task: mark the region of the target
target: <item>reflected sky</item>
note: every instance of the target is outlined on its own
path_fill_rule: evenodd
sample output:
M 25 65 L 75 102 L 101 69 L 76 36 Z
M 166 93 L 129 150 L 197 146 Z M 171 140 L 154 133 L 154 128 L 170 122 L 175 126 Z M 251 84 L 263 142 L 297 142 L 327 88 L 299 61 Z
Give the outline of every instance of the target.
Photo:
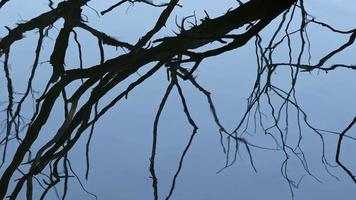
M 161 70 L 130 94 L 128 99 L 120 103 L 104 116 L 96 126 L 90 150 L 91 169 L 89 179 L 83 183 L 89 191 L 98 195 L 99 199 L 118 199 L 139 200 L 152 198 L 151 178 L 149 172 L 149 162 L 152 139 L 152 129 L 155 115 L 168 83 L 165 69 Z M 273 199 L 280 200 L 291 199 L 291 193 L 286 180 L 281 175 L 280 168 L 283 161 L 283 155 L 280 151 L 251 148 L 257 173 L 252 169 L 246 149 L 242 149 L 235 164 L 217 174 L 225 165 L 226 157 L 220 144 L 219 132 L 210 113 L 210 109 L 205 97 L 189 84 L 181 83 L 192 115 L 199 129 L 186 158 L 171 199 L 218 200 L 243 199 L 250 200 Z M 196 80 L 211 92 L 221 123 L 229 129 L 234 129 L 246 108 L 246 99 L 250 93 L 256 77 L 256 59 L 254 53 L 254 44 L 251 40 L 246 46 L 219 56 L 205 60 L 198 70 Z M 299 104 L 308 114 L 309 120 L 317 127 L 338 132 L 344 129 L 355 115 L 356 80 L 353 71 L 340 69 L 327 74 L 323 72 L 301 73 L 296 87 Z M 159 124 L 156 169 L 158 179 L 159 195 L 162 199 L 168 194 L 174 174 L 178 166 L 179 159 L 190 137 L 191 129 L 184 114 L 177 91 L 173 91 L 173 95 L 169 97 Z M 310 170 L 322 183 L 307 175 L 298 188 L 294 190 L 296 200 L 328 199 L 352 200 L 356 194 L 356 187 L 340 168 L 329 169 L 341 180 L 338 181 L 327 173 L 321 162 L 320 139 L 310 130 L 303 126 L 304 135 L 302 146 L 306 152 Z M 158 9 L 138 3 L 133 6 L 126 5 L 100 18 L 89 6 L 84 8 L 88 20 L 91 25 L 121 40 L 125 40 L 133 43 L 152 26 L 159 15 Z M 306 2 L 306 6 L 311 15 L 343 30 L 354 26 L 356 4 L 350 0 L 323 2 L 314 0 Z M 10 57 L 11 71 L 18 90 L 22 90 L 33 58 L 36 34 L 31 31 L 21 43 L 16 43 L 11 52 L 21 58 Z M 44 11 L 48 10 L 47 1 L 38 1 L 29 7 L 25 0 L 13 0 L 0 11 L 0 37 L 5 35 L 7 31 L 4 26 L 12 27 L 20 19 L 29 19 Z M 181 18 L 195 12 L 200 18 L 205 16 L 205 9 L 213 19 L 236 5 L 235 0 L 220 2 L 197 0 L 192 1 L 186 0 L 181 3 L 185 7 L 176 9 L 174 15 Z M 320 28 L 311 28 L 309 33 L 311 42 L 312 61 L 344 42 L 345 38 L 323 32 Z M 96 40 L 86 33 L 78 31 L 84 50 L 84 66 L 97 64 L 99 56 Z M 77 143 L 71 154 L 72 165 L 80 177 L 85 176 L 85 150 L 86 136 Z M 255 132 L 251 129 L 251 133 L 247 137 L 256 144 L 275 149 L 274 141 L 259 130 Z M 93 199 L 85 193 L 75 179 L 72 179 L 68 199 Z M 48 60 L 53 44 L 58 31 L 53 30 L 45 42 L 43 54 L 40 60 L 44 62 Z M 337 138 L 334 134 L 328 134 L 325 141 L 328 160 L 334 161 L 334 154 Z M 54 115 L 44 127 L 43 133 L 49 133 L 57 126 L 57 122 L 63 114 L 60 108 L 63 104 L 57 103 L 58 114 Z M 355 64 L 354 46 L 332 60 L 351 64 Z M 275 74 L 274 81 L 283 88 L 288 80 L 288 71 L 282 69 Z M 75 45 L 71 45 L 66 62 L 68 66 L 79 65 Z M 88 5 L 101 11 L 111 5 L 113 1 L 92 1 Z M 174 34 L 172 30 L 177 30 L 172 16 L 165 30 L 156 37 Z M 125 52 L 120 49 L 106 47 L 106 59 Z M 49 63 L 44 63 L 40 66 L 39 73 L 46 77 L 50 76 L 51 70 Z M 348 140 L 344 150 L 353 153 L 356 149 L 356 141 Z M 348 153 L 344 158 L 348 164 L 356 169 L 356 162 L 353 158 L 354 154 Z M 297 163 L 289 169 L 292 176 L 299 177 L 301 168 Z M 276 26 L 276 21 L 262 31 L 262 35 L 269 36 Z M 124 86 L 115 89 L 103 100 L 103 104 L 124 88 Z M 46 135 L 33 146 L 38 148 L 50 136 Z M 3 89 L 0 95 L 1 102 L 6 101 L 6 94 Z M 36 87 L 42 88 L 45 83 L 39 78 Z M 24 109 L 30 113 L 32 110 L 29 102 Z M 1 85 L 7 84 L 1 71 Z M 291 132 L 296 132 L 297 128 L 295 124 L 291 124 Z M 356 128 L 352 128 L 349 135 L 356 136 Z M 63 22 L 58 22 L 54 27 L 61 27 Z M 47 199 L 55 198 L 54 192 Z M 138 73 L 132 80 L 139 77 Z M 144 68 L 142 73 L 148 70 Z

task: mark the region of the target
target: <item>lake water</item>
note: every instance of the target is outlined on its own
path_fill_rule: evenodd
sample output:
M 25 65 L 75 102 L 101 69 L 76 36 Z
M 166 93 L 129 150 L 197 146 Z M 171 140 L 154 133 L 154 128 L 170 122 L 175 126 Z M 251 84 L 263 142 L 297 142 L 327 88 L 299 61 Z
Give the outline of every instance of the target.
M 166 70 L 162 69 L 128 95 L 128 99 L 120 102 L 101 118 L 95 129 L 90 148 L 90 178 L 85 181 L 85 146 L 88 135 L 88 131 L 70 153 L 71 165 L 81 179 L 87 190 L 104 200 L 118 199 L 133 200 L 153 199 L 152 178 L 149 170 L 154 119 L 160 102 L 169 83 L 166 77 Z M 235 199 L 250 200 L 272 199 L 279 200 L 292 199 L 288 183 L 281 173 L 284 154 L 279 150 L 271 150 L 250 148 L 257 174 L 250 163 L 248 153 L 245 148 L 241 146 L 236 163 L 220 172 L 227 160 L 220 142 L 219 130 L 215 123 L 205 96 L 189 83 L 180 82 L 192 116 L 199 128 L 185 158 L 171 199 L 182 200 L 231 200 Z M 254 52 L 254 42 L 252 39 L 246 46 L 222 55 L 204 60 L 196 73 L 198 82 L 211 92 L 221 123 L 229 130 L 234 130 L 246 109 L 246 100 L 250 93 L 256 78 L 256 60 Z M 299 104 L 308 115 L 308 120 L 316 127 L 341 133 L 355 116 L 356 79 L 355 72 L 351 70 L 339 69 L 327 73 L 315 71 L 299 75 L 296 90 Z M 190 138 L 192 129 L 186 119 L 177 91 L 175 89 L 169 98 L 159 123 L 156 162 L 156 173 L 158 180 L 159 199 L 164 199 L 168 194 L 182 154 Z M 313 131 L 302 125 L 303 139 L 301 145 L 306 155 L 310 171 L 321 183 L 311 176 L 305 176 L 297 189 L 293 188 L 295 200 L 310 200 L 314 199 L 333 200 L 353 200 L 356 194 L 356 186 L 341 168 L 330 168 L 331 173 L 337 176 L 339 180 L 328 174 L 321 162 L 321 141 Z M 161 10 L 136 2 L 134 6 L 125 5 L 99 18 L 90 7 L 84 7 L 84 12 L 92 26 L 116 38 L 133 43 L 153 25 Z M 315 0 L 305 2 L 310 15 L 341 29 L 350 29 L 355 26 L 356 2 L 349 0 L 324 2 Z M 34 31 L 26 34 L 25 38 L 12 47 L 10 57 L 11 73 L 16 90 L 23 92 L 33 59 L 37 35 Z M 6 36 L 7 31 L 4 26 L 14 27 L 19 20 L 27 20 L 47 10 L 47 1 L 29 2 L 22 0 L 13 0 L 0 9 L 0 37 Z M 204 8 L 212 18 L 222 15 L 229 7 L 236 7 L 236 1 L 227 1 L 221 2 L 198 0 L 191 1 L 185 0 L 180 3 L 185 7 L 176 9 L 173 15 L 180 19 L 195 12 L 201 19 L 204 15 Z M 310 27 L 308 34 L 312 42 L 311 51 L 313 61 L 348 40 L 319 27 Z M 58 21 L 54 26 L 44 44 L 39 67 L 35 81 L 35 88 L 41 89 L 45 84 L 44 80 L 50 76 L 51 68 L 48 62 L 57 33 L 64 21 Z M 99 55 L 97 40 L 87 33 L 78 30 L 79 38 L 83 46 L 84 66 L 90 66 L 98 63 Z M 49 139 L 63 116 L 62 102 L 56 102 L 55 111 L 41 133 L 41 139 L 34 144 L 34 150 Z M 255 132 L 252 119 L 246 138 L 254 144 L 273 149 L 277 146 L 271 137 L 264 134 L 259 126 Z M 355 158 L 356 141 L 349 139 L 345 139 L 343 159 L 356 173 L 356 162 Z M 338 136 L 325 132 L 326 157 L 333 165 Z M 83 191 L 74 177 L 69 184 L 68 199 L 94 199 Z M 335 63 L 355 64 L 355 44 L 333 59 Z M 273 81 L 282 88 L 290 86 L 289 69 L 282 69 L 275 72 Z M 305 174 L 299 162 L 292 157 L 288 169 L 289 175 L 297 180 Z M 136 74 L 112 91 L 101 102 L 102 106 L 141 75 Z M 78 66 L 78 53 L 73 41 L 70 45 L 66 60 L 67 66 Z M 100 11 L 112 5 L 115 1 L 91 1 L 88 5 Z M 164 30 L 156 36 L 172 35 L 176 28 L 172 17 Z M 106 58 L 112 58 L 124 51 L 105 46 Z M 278 18 L 263 31 L 262 35 L 268 37 L 277 25 Z M 290 132 L 292 136 L 298 132 L 296 120 L 290 120 Z M 32 110 L 31 102 L 27 102 L 23 112 L 30 117 Z M 1 89 L 0 102 L 7 101 L 6 89 Z M 262 105 L 263 112 L 271 112 L 265 99 Z M 356 138 L 356 126 L 347 134 Z M 1 86 L 5 88 L 4 72 L 1 71 Z M 56 199 L 55 192 L 51 191 L 47 199 Z M 146 66 L 138 72 L 142 75 L 151 66 Z M 295 110 L 291 109 L 290 116 L 296 116 Z M 266 118 L 266 123 L 272 122 L 270 118 Z M 10 149 L 15 147 L 17 143 L 12 143 Z

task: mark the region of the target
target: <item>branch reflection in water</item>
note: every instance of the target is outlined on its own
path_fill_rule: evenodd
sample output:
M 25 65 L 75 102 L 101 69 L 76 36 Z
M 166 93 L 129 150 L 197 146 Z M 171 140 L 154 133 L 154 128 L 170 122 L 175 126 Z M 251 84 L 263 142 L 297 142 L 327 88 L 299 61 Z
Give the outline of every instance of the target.
M 200 18 L 195 14 L 175 20 L 178 31 L 174 36 L 159 37 L 177 8 L 184 8 L 184 3 L 177 0 L 172 0 L 167 3 L 157 4 L 153 1 L 123 0 L 104 9 L 99 13 L 96 8 L 89 7 L 90 0 L 70 0 L 57 3 L 49 1 L 49 10 L 27 21 L 19 23 L 13 28 L 6 27 L 8 32 L 0 40 L 0 49 L 8 95 L 6 103 L 4 127 L 1 136 L 1 160 L 0 199 L 18 199 L 21 191 L 26 190 L 26 199 L 34 199 L 34 192 L 41 188 L 40 199 L 44 199 L 52 189 L 59 199 L 66 199 L 69 187 L 69 179 L 76 178 L 82 189 L 94 198 L 98 197 L 86 189 L 81 179 L 73 169 L 69 156 L 71 151 L 85 133 L 89 135 L 86 144 L 86 162 L 85 179 L 90 177 L 90 146 L 96 124 L 102 116 L 124 99 L 135 89 L 161 70 L 167 70 L 168 86 L 157 110 L 153 125 L 149 171 L 152 181 L 153 199 L 158 200 L 165 191 L 165 200 L 171 199 L 188 153 L 198 132 L 198 125 L 194 120 L 194 114 L 190 109 L 187 96 L 181 83 L 187 83 L 205 98 L 206 102 L 219 133 L 221 147 L 226 157 L 225 164 L 218 174 L 234 164 L 242 150 L 247 153 L 251 167 L 257 172 L 253 154 L 254 149 L 282 152 L 284 158 L 280 170 L 288 185 L 293 199 L 295 190 L 306 175 L 320 182 L 319 178 L 311 172 L 302 144 L 306 127 L 319 137 L 322 151 L 321 162 L 330 176 L 337 178 L 330 169 L 340 166 L 356 183 L 352 170 L 341 161 L 343 139 L 356 140 L 347 133 L 355 125 L 355 119 L 340 133 L 315 127 L 309 119 L 307 114 L 297 100 L 296 88 L 299 78 L 303 73 L 316 71 L 331 72 L 341 69 L 346 70 L 355 70 L 356 66 L 345 63 L 333 63 L 333 58 L 354 44 L 356 37 L 356 29 L 348 30 L 339 30 L 325 22 L 319 21 L 306 11 L 303 0 L 251 0 L 245 3 L 241 2 L 218 17 L 213 18 L 205 11 L 206 17 Z M 196 78 L 197 70 L 203 62 L 211 58 L 242 47 L 254 41 L 257 69 L 255 82 L 248 98 L 246 110 L 232 131 L 224 127 L 219 116 L 210 92 L 202 86 Z M 168 99 L 174 90 L 177 94 L 185 117 L 192 130 L 189 138 L 179 157 L 168 191 L 159 190 L 159 175 L 156 171 L 157 146 L 159 139 L 159 121 Z M 162 10 L 155 24 L 133 44 L 115 38 L 109 34 L 91 26 L 83 10 L 87 7 L 94 10 L 98 15 L 107 15 L 123 5 L 140 3 Z M 18 92 L 10 66 L 11 57 L 17 58 L 11 51 L 15 44 L 21 43 L 28 32 L 34 32 L 38 35 L 34 58 L 24 92 Z M 321 56 L 316 64 L 312 64 L 311 41 L 308 34 L 308 27 L 319 27 L 348 39 L 346 42 Z M 89 67 L 84 66 L 85 56 L 81 38 L 83 31 L 96 39 L 99 51 L 99 62 Z M 55 108 L 59 101 L 63 104 L 63 117 L 56 130 L 47 141 L 38 148 L 32 148 L 43 135 L 43 129 L 51 116 L 61 114 Z M 268 147 L 251 142 L 249 138 L 251 126 L 255 133 L 259 127 L 275 141 L 275 147 Z M 327 159 L 326 134 L 337 134 L 339 138 L 334 162 Z M 136 80 L 128 84 L 126 88 L 108 102 L 104 101 L 117 86 L 124 87 L 138 71 L 145 67 L 151 67 Z M 66 65 L 72 45 L 75 45 L 78 53 L 79 66 Z M 274 81 L 277 71 L 288 69 L 289 77 L 282 86 Z M 303 175 L 296 177 L 289 172 L 294 159 L 298 160 L 302 167 Z M 120 48 L 125 52 L 110 59 L 106 59 L 106 46 Z M 51 76 L 39 75 L 38 66 L 49 64 L 52 68 Z M 51 46 L 45 47 L 44 42 L 54 31 L 58 33 Z M 47 81 L 40 90 L 34 89 L 35 80 L 39 78 Z M 0 1 L 0 12 L 7 8 L 13 1 Z M 27 105 L 32 102 L 33 112 L 31 117 L 27 117 L 28 111 L 24 109 Z M 41 55 L 47 55 L 49 50 L 49 62 L 40 63 Z M 11 141 L 17 141 L 17 146 L 13 153 L 9 148 Z M 263 33 L 264 29 L 273 27 L 273 31 L 270 35 Z M 63 26 L 57 30 L 56 24 L 63 19 Z M 297 126 L 297 131 L 290 129 L 291 123 Z M 280 56 L 287 58 L 281 61 L 276 57 Z

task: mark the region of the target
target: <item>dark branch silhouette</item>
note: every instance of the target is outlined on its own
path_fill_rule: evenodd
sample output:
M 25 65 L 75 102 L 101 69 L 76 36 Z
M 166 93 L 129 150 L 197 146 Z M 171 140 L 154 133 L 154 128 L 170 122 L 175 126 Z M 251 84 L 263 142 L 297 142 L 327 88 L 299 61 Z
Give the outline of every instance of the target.
M 93 27 L 86 21 L 82 10 L 90 0 L 67 0 L 56 5 L 50 0 L 48 5 L 50 10 L 22 23 L 17 24 L 15 28 L 8 28 L 8 33 L 0 39 L 0 55 L 3 61 L 8 99 L 6 109 L 5 127 L 1 134 L 1 158 L 0 199 L 18 199 L 21 190 L 26 189 L 26 199 L 33 199 L 34 186 L 42 189 L 39 199 L 44 199 L 50 190 L 54 190 L 59 199 L 66 199 L 70 178 L 76 178 L 83 190 L 95 198 L 98 198 L 85 188 L 72 166 L 68 156 L 74 146 L 83 135 L 90 134 L 86 143 L 86 167 L 85 178 L 88 179 L 90 174 L 90 145 L 96 124 L 102 116 L 123 99 L 127 98 L 130 92 L 143 83 L 161 69 L 166 69 L 169 81 L 167 89 L 159 105 L 153 125 L 152 142 L 149 170 L 152 179 L 153 199 L 158 200 L 160 196 L 159 184 L 159 175 L 156 171 L 156 163 L 159 120 L 172 90 L 176 89 L 188 124 L 193 128 L 190 137 L 181 155 L 169 189 L 166 193 L 165 200 L 171 199 L 186 157 L 198 131 L 198 125 L 194 121 L 180 82 L 188 82 L 199 92 L 206 97 L 207 104 L 218 130 L 221 145 L 226 157 L 226 163 L 218 173 L 233 165 L 242 148 L 246 150 L 252 168 L 257 172 L 253 157 L 253 149 L 282 151 L 284 156 L 280 171 L 288 184 L 293 198 L 294 188 L 298 187 L 304 176 L 297 178 L 292 177 L 289 172 L 290 159 L 295 158 L 301 162 L 304 173 L 320 181 L 310 170 L 304 151 L 301 146 L 303 135 L 302 126 L 304 125 L 318 135 L 322 144 L 321 149 L 323 153 L 320 159 L 328 173 L 335 178 L 328 168 L 339 166 L 356 182 L 354 172 L 340 161 L 343 139 L 356 139 L 346 134 L 356 122 L 356 117 L 343 132 L 337 133 L 314 127 L 308 118 L 307 114 L 298 103 L 296 92 L 296 84 L 301 73 L 316 70 L 330 72 L 338 69 L 355 70 L 356 66 L 349 63 L 331 63 L 332 58 L 355 44 L 356 30 L 339 30 L 328 24 L 312 18 L 306 10 L 303 0 L 251 0 L 245 3 L 238 1 L 236 7 L 215 18 L 211 18 L 206 11 L 206 17 L 198 20 L 196 15 L 184 17 L 180 23 L 176 20 L 179 32 L 172 36 L 157 37 L 173 14 L 176 7 L 185 7 L 177 0 L 171 0 L 167 3 L 157 4 L 147 0 L 122 0 L 102 11 L 103 15 L 126 3 L 140 3 L 163 9 L 152 28 L 133 44 L 115 38 Z M 242 47 L 254 39 L 257 68 L 256 79 L 247 101 L 247 105 L 243 117 L 236 122 L 236 128 L 230 131 L 223 126 L 211 94 L 194 77 L 201 63 L 207 59 Z M 18 101 L 10 66 L 9 57 L 13 56 L 11 49 L 15 43 L 21 43 L 26 33 L 33 31 L 38 34 L 35 56 L 25 90 Z M 349 39 L 344 43 L 316 60 L 316 64 L 311 64 L 310 42 L 307 30 L 308 26 L 317 26 L 338 34 Z M 52 69 L 51 77 L 40 77 L 48 82 L 45 88 L 37 93 L 33 87 L 37 69 L 40 64 L 40 57 L 43 51 L 43 41 L 48 37 L 48 33 L 58 20 L 64 20 L 63 26 L 59 28 L 57 37 L 52 41 L 53 45 L 48 59 Z M 100 58 L 95 66 L 84 66 L 82 46 L 79 30 L 87 32 L 97 39 Z M 52 138 L 36 150 L 32 149 L 33 144 L 42 136 L 43 128 L 47 123 L 49 117 L 56 114 L 55 102 L 63 102 L 64 116 L 52 134 Z M 266 147 L 254 144 L 245 136 L 251 126 L 256 130 L 258 125 L 275 141 L 276 147 Z M 103 106 L 99 106 L 99 102 L 115 87 L 122 84 L 145 66 L 151 66 L 149 70 Z M 327 132 L 339 135 L 335 165 L 327 160 L 324 136 Z M 290 72 L 290 81 L 288 90 L 279 87 L 273 82 L 274 73 L 281 68 L 288 68 Z M 70 43 L 75 43 L 78 52 L 79 66 L 67 66 L 65 62 Z M 122 48 L 125 52 L 110 59 L 106 59 L 104 45 Z M 270 38 L 262 36 L 261 31 L 275 20 L 280 20 Z M 275 61 L 275 50 L 287 46 L 287 62 Z M 28 100 L 33 102 L 34 110 L 30 119 L 24 118 L 23 107 Z M 296 110 L 295 115 L 298 130 L 294 134 L 289 129 L 292 108 Z M 12 158 L 8 158 L 8 145 L 13 139 L 19 143 Z M 0 12 L 6 8 L 5 4 L 12 1 L 4 0 L 0 2 Z M 292 142 L 287 138 L 297 134 L 297 141 Z M 262 113 L 261 106 L 270 110 L 268 114 Z M 298 23 L 298 30 L 292 30 L 292 23 Z M 263 120 L 267 115 L 272 123 Z M 81 83 L 76 88 L 73 83 Z M 14 181 L 14 186 L 9 184 Z M 219 44 L 214 46 L 210 43 Z

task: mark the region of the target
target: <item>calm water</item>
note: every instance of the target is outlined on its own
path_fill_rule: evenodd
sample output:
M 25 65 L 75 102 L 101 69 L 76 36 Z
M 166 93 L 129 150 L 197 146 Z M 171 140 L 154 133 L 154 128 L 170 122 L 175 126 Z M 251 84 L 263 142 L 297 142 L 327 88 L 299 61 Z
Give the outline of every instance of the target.
M 101 199 L 123 199 L 132 200 L 153 199 L 153 194 L 149 169 L 149 160 L 151 152 L 153 120 L 167 85 L 166 71 L 162 69 L 130 94 L 128 98 L 117 105 L 104 116 L 96 126 L 90 149 L 91 166 L 89 179 L 85 182 L 85 144 L 88 133 L 76 145 L 70 156 L 73 167 L 80 177 L 87 190 L 95 194 Z M 284 157 L 281 151 L 251 148 L 253 158 L 257 173 L 252 169 L 246 149 L 242 148 L 235 164 L 219 173 L 216 173 L 225 166 L 226 158 L 221 146 L 218 128 L 215 124 L 205 97 L 189 84 L 182 83 L 183 88 L 191 113 L 199 128 L 198 132 L 187 154 L 172 197 L 177 200 L 189 199 L 200 200 L 230 200 L 235 199 L 250 200 L 273 199 L 280 200 L 291 199 L 291 193 L 287 182 L 283 177 L 280 170 Z M 198 70 L 196 80 L 211 92 L 221 123 L 229 130 L 234 129 L 246 109 L 246 99 L 250 93 L 256 77 L 256 61 L 254 53 L 254 43 L 251 41 L 244 47 L 204 61 Z M 338 132 L 344 129 L 355 115 L 356 77 L 352 70 L 336 70 L 327 74 L 323 72 L 301 73 L 296 87 L 299 104 L 308 114 L 309 121 L 317 127 Z M 156 161 L 156 170 L 160 199 L 164 199 L 168 193 L 178 166 L 180 157 L 190 137 L 191 130 L 184 113 L 176 90 L 170 97 L 160 120 Z M 322 183 L 309 176 L 305 176 L 299 187 L 293 189 L 296 200 L 329 199 L 351 200 L 355 198 L 356 188 L 351 179 L 339 168 L 330 168 L 331 172 L 339 177 L 339 181 L 328 174 L 321 162 L 321 143 L 315 133 L 303 126 L 303 141 L 301 145 L 306 155 L 310 170 Z M 133 7 L 126 5 L 100 18 L 91 8 L 85 6 L 84 11 L 91 25 L 119 39 L 134 42 L 152 25 L 159 14 L 158 9 L 136 3 Z M 356 3 L 350 0 L 321 2 L 314 0 L 306 2 L 308 11 L 319 20 L 327 21 L 334 26 L 343 29 L 348 29 L 356 25 L 353 20 L 356 16 Z M 14 45 L 10 59 L 12 77 L 18 91 L 23 91 L 33 58 L 37 35 L 32 32 L 27 34 L 24 40 Z M 0 10 L 0 21 L 1 27 L 7 26 L 12 27 L 19 20 L 29 19 L 48 9 L 46 1 L 39 1 L 30 5 L 26 0 L 14 0 Z M 218 2 L 199 0 L 189 1 L 182 1 L 183 8 L 177 9 L 174 15 L 180 17 L 190 15 L 195 11 L 198 16 L 204 17 L 203 6 L 211 17 L 216 17 L 235 5 L 235 1 Z M 341 44 L 347 40 L 320 28 L 310 28 L 312 61 Z M 84 65 L 89 66 L 97 63 L 100 58 L 96 40 L 86 33 L 78 30 L 83 47 Z M 44 128 L 42 140 L 35 143 L 34 148 L 38 147 L 47 140 L 63 115 L 62 105 L 59 101 L 55 106 L 59 113 L 54 114 Z M 252 124 L 246 139 L 258 145 L 271 148 L 277 147 L 272 138 L 263 134 L 259 127 L 255 133 Z M 343 158 L 350 168 L 356 170 L 356 161 L 353 156 L 356 149 L 356 141 L 346 140 L 344 148 L 345 153 Z M 75 179 L 71 179 L 68 199 L 93 199 L 90 195 L 86 194 Z M 334 134 L 326 134 L 325 139 L 327 159 L 333 163 L 337 138 Z M 48 61 L 54 41 L 58 31 L 54 29 L 45 40 L 41 62 Z M 356 48 L 353 46 L 335 58 L 335 62 L 354 64 Z M 281 87 L 289 87 L 289 71 L 281 69 L 275 74 L 274 81 Z M 302 166 L 292 159 L 289 170 L 291 176 L 297 179 L 303 175 Z M 76 47 L 71 44 L 66 62 L 67 66 L 78 65 Z M 105 104 L 129 83 L 139 77 L 138 73 L 120 87 L 115 88 L 101 103 Z M 93 1 L 88 4 L 99 11 L 111 5 L 113 1 Z M 48 63 L 43 63 L 39 68 L 38 74 L 46 78 L 50 75 L 51 69 Z M 173 17 L 165 30 L 156 37 L 171 34 L 175 27 Z M 106 58 L 112 58 L 123 50 L 106 47 Z M 273 23 L 263 31 L 262 35 L 269 36 L 277 23 Z M 42 88 L 44 83 L 38 75 L 34 86 Z M 6 101 L 7 94 L 4 88 L 0 94 L 1 102 Z M 296 124 L 291 121 L 290 133 L 298 132 Z M 25 112 L 32 113 L 31 103 L 27 102 Z M 0 37 L 6 35 L 7 29 L 0 28 Z M 1 71 L 1 84 L 3 88 L 6 83 Z M 348 134 L 356 137 L 356 127 Z M 55 199 L 55 193 L 51 192 L 47 199 Z M 61 27 L 63 22 L 57 22 L 54 27 Z M 265 103 L 264 112 L 271 112 Z M 291 116 L 296 113 L 292 109 Z

